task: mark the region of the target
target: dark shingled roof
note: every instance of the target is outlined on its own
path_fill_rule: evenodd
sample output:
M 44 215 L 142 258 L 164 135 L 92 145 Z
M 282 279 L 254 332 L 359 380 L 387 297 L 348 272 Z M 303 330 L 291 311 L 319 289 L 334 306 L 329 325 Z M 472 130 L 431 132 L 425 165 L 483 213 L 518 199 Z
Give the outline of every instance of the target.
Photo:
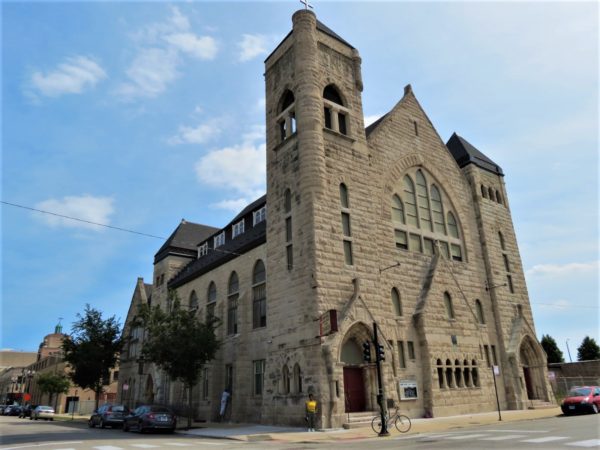
M 266 194 L 265 194 L 244 208 L 228 225 L 228 226 L 235 223 L 241 219 L 244 216 L 254 210 L 259 209 L 258 207 L 266 203 Z
M 471 163 L 483 169 L 501 176 L 504 176 L 502 168 L 495 163 L 466 140 L 455 133 L 454 132 L 446 145 L 458 164 L 461 168 Z
M 183 219 L 175 230 L 155 255 L 154 262 L 155 264 L 161 260 L 169 254 L 174 253 L 194 257 L 197 255 L 197 244 L 218 230 L 217 228 L 185 221 Z
M 215 249 L 209 247 L 207 254 L 191 262 L 186 266 L 173 278 L 168 283 L 168 288 L 176 288 L 249 251 L 265 243 L 266 241 L 266 220 L 246 229 L 244 233 L 233 239 L 227 240 L 225 244 Z M 255 209 L 261 205 L 254 201 Z
M 333 38 L 348 46 L 353 49 L 355 48 L 336 33 L 328 27 L 318 20 L 317 21 L 316 26 L 318 31 L 319 30 L 323 32 Z
M 346 45 L 353 49 L 355 48 L 336 33 L 328 27 L 318 20 L 316 22 L 316 29 L 324 33 Z M 293 32 L 293 30 L 291 30 L 267 57 L 265 60 L 266 63 L 269 59 L 277 50 L 287 39 Z

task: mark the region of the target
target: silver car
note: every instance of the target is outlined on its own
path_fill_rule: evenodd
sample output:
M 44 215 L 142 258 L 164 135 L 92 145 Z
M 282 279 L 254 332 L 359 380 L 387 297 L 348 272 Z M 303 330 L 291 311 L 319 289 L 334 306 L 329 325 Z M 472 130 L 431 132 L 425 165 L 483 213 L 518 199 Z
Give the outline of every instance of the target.
M 31 412 L 30 420 L 36 420 L 40 419 L 49 420 L 54 420 L 55 411 L 52 407 L 48 406 L 38 406 Z

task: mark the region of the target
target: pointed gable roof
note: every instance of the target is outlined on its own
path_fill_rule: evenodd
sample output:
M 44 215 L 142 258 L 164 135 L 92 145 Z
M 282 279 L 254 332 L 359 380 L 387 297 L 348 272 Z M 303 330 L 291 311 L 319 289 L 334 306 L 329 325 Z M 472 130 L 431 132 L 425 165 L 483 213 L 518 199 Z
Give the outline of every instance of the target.
M 188 222 L 183 219 L 175 230 L 166 241 L 155 255 L 154 262 L 155 264 L 170 254 L 177 254 L 183 256 L 195 257 L 197 253 L 197 243 L 205 239 L 218 230 L 217 228 L 199 224 Z
M 481 152 L 465 139 L 455 133 L 453 133 L 446 145 L 458 164 L 461 168 L 469 164 L 474 164 L 483 169 L 501 176 L 504 176 L 503 169 Z

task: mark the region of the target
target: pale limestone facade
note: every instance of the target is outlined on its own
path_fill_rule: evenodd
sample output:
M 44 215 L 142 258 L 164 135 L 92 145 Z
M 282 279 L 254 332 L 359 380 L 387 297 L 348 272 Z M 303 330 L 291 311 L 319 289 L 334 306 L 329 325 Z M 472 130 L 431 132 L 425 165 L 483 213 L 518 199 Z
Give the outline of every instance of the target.
M 320 403 L 319 420 L 322 427 L 341 427 L 350 412 L 376 410 L 377 385 L 374 365 L 362 361 L 362 344 L 372 339 L 372 323 L 377 322 L 387 357 L 383 364 L 386 395 L 411 417 L 437 416 L 488 411 L 496 409 L 492 365 L 499 366 L 498 389 L 501 408 L 521 409 L 541 401 L 554 401 L 547 380 L 546 357 L 537 340 L 502 170 L 456 134 L 445 146 L 408 85 L 400 102 L 384 117 L 366 129 L 363 122 L 361 63 L 358 51 L 318 21 L 311 11 L 298 11 L 293 18 L 293 30 L 266 60 L 267 194 L 245 210 L 226 227 L 226 246 L 215 249 L 214 238 L 221 230 L 199 230 L 194 245 L 164 246 L 155 259 L 153 286 L 138 283 L 128 318 L 131 322 L 138 302 L 165 303 L 168 288 L 176 289 L 183 300 L 197 306 L 199 320 L 205 320 L 211 282 L 216 288 L 215 315 L 223 321 L 217 331 L 223 348 L 208 367 L 194 395 L 197 417 L 208 421 L 217 417 L 222 389 L 232 387 L 231 419 L 235 421 L 301 425 L 306 394 L 313 391 Z M 131 404 L 148 400 L 175 404 L 183 400 L 183 391 L 149 364 L 139 366 L 126 350 L 121 365 L 121 383 L 137 386 L 122 398 Z M 257 282 L 252 278 L 258 260 L 266 265 L 266 327 L 253 321 Z M 233 271 L 239 278 L 237 331 L 228 327 L 228 287 Z M 320 319 L 328 310 L 336 310 L 339 331 L 320 337 Z M 253 224 L 252 217 L 267 202 L 268 223 Z M 246 233 L 233 238 L 231 228 L 244 219 Z M 262 393 L 256 395 L 256 380 L 262 381 Z M 205 242 L 209 253 L 200 255 Z

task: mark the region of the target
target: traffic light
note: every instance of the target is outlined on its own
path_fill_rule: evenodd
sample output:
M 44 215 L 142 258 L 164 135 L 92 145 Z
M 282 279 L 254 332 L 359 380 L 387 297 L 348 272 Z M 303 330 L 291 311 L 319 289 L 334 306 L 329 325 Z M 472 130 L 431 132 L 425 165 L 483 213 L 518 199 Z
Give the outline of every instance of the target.
M 377 354 L 376 356 L 378 361 L 385 361 L 385 356 L 384 349 L 383 345 L 379 344 L 377 347 L 376 352 L 377 350 Z
M 363 360 L 366 362 L 370 363 L 371 361 L 371 350 L 370 343 L 367 341 L 366 341 L 362 344 L 363 348 Z

